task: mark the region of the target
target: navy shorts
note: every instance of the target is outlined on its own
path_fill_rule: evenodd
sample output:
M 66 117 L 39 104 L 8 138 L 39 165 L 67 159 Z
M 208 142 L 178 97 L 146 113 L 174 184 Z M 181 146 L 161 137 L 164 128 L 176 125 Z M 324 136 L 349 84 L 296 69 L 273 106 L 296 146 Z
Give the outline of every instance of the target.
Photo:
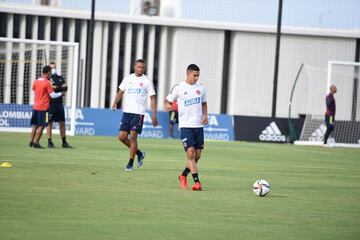
M 65 122 L 65 115 L 64 108 L 62 104 L 58 104 L 57 103 L 53 104 L 50 104 L 49 115 L 49 121 L 52 122 Z
M 327 128 L 334 128 L 334 116 L 331 116 L 325 115 L 325 121 Z
M 170 111 L 169 114 L 170 124 L 174 125 L 178 123 L 178 112 L 174 111 Z
M 180 128 L 180 133 L 183 144 L 184 149 L 186 152 L 188 148 L 193 147 L 196 149 L 203 149 L 204 147 L 204 135 L 203 128 L 201 127 L 199 128 Z
M 34 110 L 33 108 L 31 120 L 31 125 L 42 126 L 46 127 L 48 123 L 48 111 L 44 111 Z
M 130 133 L 130 131 L 135 131 L 139 134 L 141 134 L 142 130 L 143 122 L 144 115 L 139 114 L 127 113 L 123 113 L 122 119 L 120 124 L 120 128 L 119 131 L 124 131 L 128 133 Z

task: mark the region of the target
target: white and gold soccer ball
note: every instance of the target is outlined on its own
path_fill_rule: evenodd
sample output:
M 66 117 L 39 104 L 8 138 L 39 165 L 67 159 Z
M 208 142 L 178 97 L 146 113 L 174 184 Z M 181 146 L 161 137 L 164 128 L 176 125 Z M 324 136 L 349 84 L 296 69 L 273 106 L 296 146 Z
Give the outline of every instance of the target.
M 270 185 L 267 181 L 262 179 L 257 179 L 253 185 L 253 190 L 256 195 L 262 197 L 267 195 L 270 191 L 271 186 Z

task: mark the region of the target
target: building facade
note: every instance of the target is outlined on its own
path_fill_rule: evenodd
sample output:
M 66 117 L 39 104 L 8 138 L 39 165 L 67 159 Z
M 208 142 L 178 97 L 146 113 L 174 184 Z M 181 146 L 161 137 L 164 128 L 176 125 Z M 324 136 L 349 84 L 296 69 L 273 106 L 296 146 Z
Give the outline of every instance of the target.
M 85 79 L 85 65 L 87 40 L 90 12 L 40 6 L 23 6 L 0 3 L 0 37 L 56 41 L 79 42 L 79 69 L 77 106 L 84 107 L 85 84 L 91 80 L 90 108 L 106 108 L 110 107 L 122 78 L 131 72 L 134 61 L 139 58 L 145 59 L 147 66 L 146 74 L 153 80 L 157 91 L 157 98 L 159 109 L 163 109 L 163 102 L 171 87 L 185 79 L 185 68 L 191 63 L 199 64 L 201 71 L 200 81 L 208 88 L 208 104 L 210 113 L 221 113 L 250 116 L 271 116 L 276 34 L 275 26 L 246 25 L 227 23 L 196 21 L 161 17 L 120 15 L 105 13 L 96 13 L 95 18 L 93 52 L 92 79 Z M 276 117 L 287 117 L 289 100 L 295 77 L 302 63 L 320 68 L 326 68 L 329 60 L 354 62 L 359 51 L 360 30 L 330 30 L 291 28 L 283 28 L 282 32 L 277 100 Z M 305 112 L 303 101 L 295 102 L 292 110 L 294 117 Z M 326 86 L 321 86 L 314 90 L 322 100 L 326 92 Z M 301 99 L 307 94 L 308 88 L 299 89 L 296 96 Z M 18 84 L 13 80 L 10 84 Z

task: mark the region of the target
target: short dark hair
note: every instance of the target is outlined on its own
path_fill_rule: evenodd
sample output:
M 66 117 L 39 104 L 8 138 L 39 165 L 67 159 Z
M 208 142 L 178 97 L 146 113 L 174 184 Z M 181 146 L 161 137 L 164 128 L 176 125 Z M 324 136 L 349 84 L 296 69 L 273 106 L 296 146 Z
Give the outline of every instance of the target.
M 48 64 L 51 65 L 53 64 L 56 65 L 56 63 L 52 61 Z
M 200 71 L 200 68 L 195 64 L 191 64 L 187 67 L 187 71 Z
M 44 74 L 51 73 L 51 69 L 52 70 L 50 66 L 48 65 L 47 65 L 43 67 L 42 72 Z
M 138 59 L 135 61 L 135 65 L 137 63 L 141 63 L 145 64 L 145 61 L 142 59 Z

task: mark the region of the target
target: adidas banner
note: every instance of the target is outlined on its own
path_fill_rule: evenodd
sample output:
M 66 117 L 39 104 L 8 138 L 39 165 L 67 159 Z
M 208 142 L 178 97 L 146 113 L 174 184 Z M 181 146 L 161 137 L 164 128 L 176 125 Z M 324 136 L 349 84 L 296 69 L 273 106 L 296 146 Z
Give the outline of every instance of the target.
M 335 121 L 334 125 L 335 129 L 331 134 L 329 140 L 328 138 L 328 143 L 341 143 L 356 144 L 360 144 L 360 122 L 352 121 Z M 319 142 L 323 142 L 324 140 L 325 133 L 327 129 L 324 120 L 320 119 L 310 119 L 305 123 L 307 124 L 306 131 L 303 131 L 300 140 L 303 141 Z
M 287 118 L 279 118 L 261 117 L 239 116 L 234 116 L 234 121 L 235 129 L 234 127 L 235 135 L 235 140 L 249 141 L 272 142 L 277 142 L 281 143 L 288 142 L 289 137 L 290 133 L 289 129 L 288 120 Z M 304 119 L 292 119 L 292 123 L 295 129 L 296 134 L 299 136 L 301 132 L 304 121 Z

